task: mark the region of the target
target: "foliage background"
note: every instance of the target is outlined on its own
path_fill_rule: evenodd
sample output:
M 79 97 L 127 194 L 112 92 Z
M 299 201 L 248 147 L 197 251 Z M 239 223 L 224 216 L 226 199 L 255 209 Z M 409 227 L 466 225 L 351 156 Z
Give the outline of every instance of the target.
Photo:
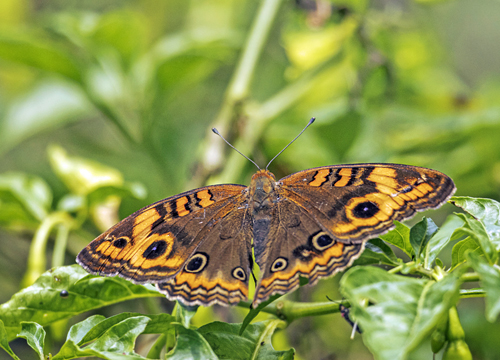
M 454 178 L 460 195 L 488 197 L 500 200 L 500 48 L 498 44 L 500 5 L 497 1 L 282 1 L 272 24 L 254 69 L 248 63 L 242 67 L 250 73 L 241 75 L 237 66 L 260 3 L 252 0 L 182 1 L 56 1 L 3 0 L 0 4 L 0 174 L 19 172 L 42 177 L 51 190 L 50 208 L 56 210 L 67 195 L 81 193 L 82 188 L 61 176 L 61 154 L 91 159 L 118 170 L 117 178 L 142 183 L 148 195 L 130 190 L 118 206 L 120 219 L 148 203 L 206 183 L 228 182 L 247 183 L 255 168 L 225 145 L 209 131 L 214 125 L 244 153 L 263 165 L 300 131 L 312 115 L 318 120 L 302 137 L 270 166 L 278 178 L 302 169 L 329 164 L 357 162 L 391 162 L 433 167 Z M 371 359 L 359 336 L 350 342 L 350 328 L 336 315 L 301 319 L 275 335 L 275 348 L 295 347 L 302 358 L 333 359 Z M 7 301 L 19 288 L 27 267 L 29 249 L 39 218 L 14 219 L 5 209 L 0 202 L 0 303 Z M 482 299 L 461 301 L 459 311 L 471 351 L 479 359 L 496 359 L 494 336 L 500 334 L 500 325 L 485 322 Z M 94 222 L 91 210 L 79 230 L 70 233 L 65 264 L 73 264 L 76 253 L 115 219 L 113 215 L 102 223 Z M 325 301 L 325 295 L 338 300 L 338 276 L 311 288 L 303 288 L 290 295 L 290 299 Z M 170 311 L 173 305 L 165 300 L 148 299 L 101 310 L 106 316 L 131 308 L 145 313 L 152 308 Z M 244 310 L 217 308 L 200 310 L 193 321 L 199 325 L 214 319 L 241 321 Z M 449 205 L 430 215 L 438 225 L 453 208 Z M 32 355 L 23 355 L 24 340 L 17 340 L 12 347 L 23 359 Z M 56 349 L 62 338 L 54 329 L 49 340 Z M 428 347 L 413 355 L 415 359 L 430 357 Z M 50 268 L 52 241 L 48 246 L 47 261 Z M 251 53 L 258 54 L 258 46 L 249 48 Z

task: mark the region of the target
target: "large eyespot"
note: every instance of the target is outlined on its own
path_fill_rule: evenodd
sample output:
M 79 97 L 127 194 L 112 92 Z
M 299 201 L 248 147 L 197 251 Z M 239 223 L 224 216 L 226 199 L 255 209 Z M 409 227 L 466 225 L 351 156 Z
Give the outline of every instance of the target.
M 275 272 L 285 270 L 288 264 L 288 263 L 287 259 L 282 257 L 278 257 L 273 263 L 270 268 L 271 272 Z
M 148 259 L 148 260 L 157 258 L 165 253 L 166 249 L 167 249 L 167 245 L 166 241 L 162 240 L 159 240 L 154 242 L 150 245 L 148 247 L 144 252 L 143 255 L 144 258 Z
M 236 267 L 232 270 L 232 276 L 237 279 L 242 281 L 246 281 L 247 277 L 245 272 L 242 267 L 238 267 L 240 266 Z
M 122 249 L 123 248 L 128 244 L 128 242 L 127 238 L 123 237 L 120 237 L 112 242 L 112 244 L 114 247 Z
M 366 201 L 366 202 L 359 203 L 359 204 L 355 206 L 352 212 L 355 217 L 364 219 L 373 217 L 379 211 L 379 207 L 374 203 L 370 201 Z
M 333 245 L 336 242 L 325 232 L 318 232 L 318 233 L 312 236 L 311 243 L 315 249 L 319 251 L 323 251 Z
M 198 253 L 191 257 L 191 258 L 187 263 L 184 270 L 187 272 L 194 273 L 200 272 L 207 266 L 209 259 L 208 255 L 204 253 Z

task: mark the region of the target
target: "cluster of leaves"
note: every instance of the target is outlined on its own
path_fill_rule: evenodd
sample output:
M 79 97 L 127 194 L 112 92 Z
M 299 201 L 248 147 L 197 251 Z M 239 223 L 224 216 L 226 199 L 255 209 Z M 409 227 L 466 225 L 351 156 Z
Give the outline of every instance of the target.
M 472 359 L 456 310 L 459 299 L 474 296 L 486 296 L 486 319 L 494 322 L 500 313 L 500 271 L 497 264 L 500 245 L 500 204 L 494 200 L 456 197 L 451 201 L 466 212 L 450 216 L 440 229 L 430 219 L 425 218 L 411 228 L 399 223 L 394 230 L 378 239 L 371 240 L 357 265 L 348 270 L 341 279 L 341 290 L 351 305 L 351 312 L 363 330 L 363 341 L 377 359 L 404 359 L 428 337 L 432 335 L 432 350 L 436 353 L 444 349 L 443 359 Z M 176 307 L 173 314 L 145 315 L 134 313 L 123 313 L 107 318 L 100 315 L 92 316 L 72 326 L 65 342 L 53 359 L 70 359 L 85 356 L 95 356 L 105 359 L 130 359 L 159 358 L 163 347 L 168 350 L 168 358 L 219 359 L 293 359 L 294 350 L 276 351 L 271 344 L 271 337 L 276 330 L 301 317 L 339 311 L 339 303 L 297 303 L 275 298 L 250 311 L 242 324 L 212 322 L 196 329 L 190 328 L 190 320 L 196 310 Z M 21 336 L 44 359 L 44 326 L 87 311 L 134 298 L 163 296 L 150 286 L 135 285 L 120 278 L 104 278 L 88 274 L 77 265 L 55 268 L 43 274 L 35 283 L 16 294 L 0 308 L 0 346 L 17 360 L 7 342 Z M 141 334 L 161 334 L 145 358 L 134 352 L 135 339 Z M 437 256 L 449 242 L 463 238 L 454 245 L 452 250 L 453 266 L 446 270 Z M 267 321 L 249 324 L 260 311 L 273 313 L 276 317 Z M 386 243 L 401 249 L 412 260 L 403 262 Z M 482 289 L 460 289 L 465 281 L 481 281 Z M 392 268 L 388 271 L 377 267 L 365 265 L 370 263 L 387 265 Z M 388 337 L 392 341 L 379 341 Z M 475 272 L 465 272 L 471 267 Z M 412 277 L 397 274 L 416 275 Z

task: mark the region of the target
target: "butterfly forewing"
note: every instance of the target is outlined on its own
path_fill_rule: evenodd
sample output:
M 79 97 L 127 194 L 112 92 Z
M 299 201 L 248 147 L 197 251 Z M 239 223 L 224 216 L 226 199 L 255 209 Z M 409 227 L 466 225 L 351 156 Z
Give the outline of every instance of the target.
M 280 180 L 284 191 L 291 197 L 311 208 L 326 230 L 331 232 L 337 240 L 359 242 L 384 233 L 393 227 L 393 220 L 402 221 L 409 218 L 419 211 L 438 207 L 448 200 L 455 191 L 454 183 L 449 177 L 437 171 L 418 167 L 393 164 L 360 164 L 323 167 L 298 172 Z

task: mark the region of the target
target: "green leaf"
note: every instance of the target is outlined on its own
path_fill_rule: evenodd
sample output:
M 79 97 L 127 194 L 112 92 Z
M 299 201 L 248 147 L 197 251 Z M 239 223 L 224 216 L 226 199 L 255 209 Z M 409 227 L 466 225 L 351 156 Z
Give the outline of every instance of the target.
M 463 197 L 452 197 L 451 202 L 455 205 L 461 208 L 476 219 L 481 221 L 485 228 L 490 240 L 494 244 L 496 251 L 500 251 L 500 203 L 494 200 L 490 199 Z
M 33 321 L 44 326 L 59 320 L 68 318 L 80 313 L 126 300 L 144 297 L 163 296 L 150 287 L 135 284 L 118 277 L 103 277 L 90 275 L 78 265 L 73 266 L 61 267 L 48 271 L 41 275 L 34 284 L 18 292 L 6 303 L 0 307 L 0 319 L 4 321 L 9 340 L 13 338 L 21 329 L 21 321 Z M 63 290 L 68 291 L 68 296 L 60 296 Z
M 423 219 L 412 227 L 410 231 L 410 242 L 414 251 L 416 259 L 418 259 L 426 247 L 429 240 L 437 230 L 438 228 L 433 221 L 429 218 L 423 217 Z
M 176 328 L 178 332 L 178 336 L 176 345 L 172 351 L 167 354 L 167 358 L 170 360 L 182 360 L 186 359 L 197 360 L 215 360 L 219 359 L 210 346 L 206 339 L 201 334 L 194 330 L 188 329 L 179 324 Z
M 257 315 L 266 307 L 271 303 L 284 295 L 280 294 L 276 294 L 271 296 L 268 300 L 262 302 L 255 308 L 250 307 L 250 309 L 244 319 L 240 329 L 239 332 L 240 336 L 244 332 L 246 328 Z
M 201 327 L 197 330 L 207 341 L 218 357 L 222 359 L 246 360 L 247 359 L 293 359 L 295 350 L 291 349 L 286 351 L 277 351 L 272 347 L 271 338 L 277 327 L 283 324 L 283 320 L 275 319 L 249 325 L 244 332 L 240 335 L 240 324 L 231 324 L 219 322 L 214 322 Z
M 148 323 L 146 329 L 142 332 L 146 334 L 159 333 L 164 333 L 171 328 L 171 322 L 175 321 L 175 317 L 169 314 L 149 315 L 144 315 L 137 313 L 121 313 L 98 322 L 76 343 L 80 346 L 100 338 L 109 328 L 129 318 L 140 316 L 147 316 L 150 320 Z
M 46 217 L 52 202 L 52 191 L 44 180 L 38 177 L 16 172 L 9 172 L 0 175 L 0 221 L 5 223 L 14 225 L 19 221 L 23 222 L 33 218 L 40 221 Z
M 27 340 L 28 345 L 38 354 L 40 360 L 44 360 L 44 345 L 45 337 L 46 333 L 42 326 L 34 322 L 22 322 L 21 325 L 22 329 L 18 336 Z
M 68 155 L 66 151 L 61 146 L 53 145 L 48 147 L 48 153 L 51 166 L 54 171 L 67 187 L 75 194 L 86 195 L 99 188 L 105 186 L 114 186 L 121 187 L 123 184 L 123 176 L 118 170 L 104 165 L 92 160 Z
M 464 225 L 464 221 L 455 215 L 449 215 L 441 227 L 437 231 L 429 240 L 426 250 L 426 262 L 429 267 L 436 259 L 436 258 L 442 250 L 452 239 L 452 237 L 456 229 Z
M 76 59 L 70 56 L 71 52 L 66 49 L 61 48 L 57 45 L 48 41 L 46 37 L 40 36 L 34 33 L 23 37 L 12 37 L 0 36 L 0 58 L 23 65 L 36 68 L 45 71 L 56 73 L 76 82 L 81 82 L 81 76 L 80 67 Z
M 472 252 L 476 253 L 479 255 L 483 255 L 481 248 L 473 238 L 468 237 L 465 239 L 460 241 L 455 244 L 452 250 L 452 261 L 451 268 L 452 270 L 467 260 L 467 253 Z
M 410 229 L 405 225 L 397 221 L 394 221 L 395 229 L 391 230 L 391 231 L 384 235 L 378 236 L 383 240 L 401 249 L 411 258 L 415 255 L 413 248 L 410 242 Z
M 195 315 L 198 308 L 198 306 L 186 306 L 179 302 L 176 302 L 176 305 L 173 312 L 175 316 L 176 321 L 183 325 L 184 327 L 189 328 L 192 317 Z
M 468 235 L 474 239 L 481 248 L 485 256 L 488 260 L 491 265 L 496 262 L 498 258 L 498 253 L 487 232 L 482 222 L 476 219 L 472 216 L 468 214 L 457 214 L 460 218 L 464 220 L 465 225 L 455 231 Z
M 391 265 L 393 266 L 398 264 L 397 258 L 393 251 L 385 242 L 378 238 L 368 240 L 365 245 L 365 249 L 359 259 L 355 260 L 354 265 L 361 265 L 380 264 Z
M 351 304 L 351 308 L 355 317 L 364 331 L 363 341 L 377 359 L 405 359 L 407 355 L 429 336 L 442 317 L 447 315 L 448 309 L 456 303 L 459 295 L 460 277 L 464 270 L 456 271 L 448 275 L 438 282 L 429 280 L 417 279 L 388 273 L 382 269 L 370 267 L 356 267 L 351 269 L 341 278 L 341 291 Z M 366 307 L 361 305 L 367 300 L 373 305 Z
M 498 267 L 489 264 L 481 257 L 476 253 L 473 252 L 468 254 L 468 259 L 474 269 L 480 276 L 482 285 L 487 295 L 486 300 L 486 317 L 488 321 L 495 322 L 500 312 L 500 272 Z
M 11 348 L 10 348 L 6 330 L 5 329 L 4 324 L 2 320 L 0 320 L 0 347 L 6 351 L 12 358 L 16 360 L 20 360 L 14 353 Z
M 57 354 L 52 358 L 56 360 L 71 359 L 76 357 L 93 356 L 111 360 L 118 359 L 146 359 L 134 353 L 134 347 L 137 336 L 143 333 L 150 319 L 145 316 L 136 316 L 114 323 L 108 323 L 109 327 L 96 338 L 89 346 L 81 347 L 75 343 L 72 339 L 68 339 Z M 100 321 L 96 326 L 98 326 L 104 322 Z

